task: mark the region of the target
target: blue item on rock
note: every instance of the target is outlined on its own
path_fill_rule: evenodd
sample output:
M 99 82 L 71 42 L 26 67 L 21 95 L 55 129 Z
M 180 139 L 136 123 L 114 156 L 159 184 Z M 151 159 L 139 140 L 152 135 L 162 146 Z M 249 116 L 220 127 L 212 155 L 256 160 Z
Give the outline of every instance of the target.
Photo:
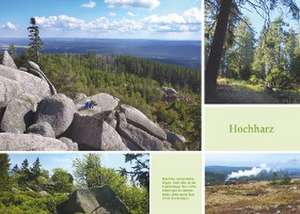
M 92 101 L 87 101 L 86 103 L 85 101 L 84 108 L 85 109 L 91 109 L 95 106 L 94 105 Z

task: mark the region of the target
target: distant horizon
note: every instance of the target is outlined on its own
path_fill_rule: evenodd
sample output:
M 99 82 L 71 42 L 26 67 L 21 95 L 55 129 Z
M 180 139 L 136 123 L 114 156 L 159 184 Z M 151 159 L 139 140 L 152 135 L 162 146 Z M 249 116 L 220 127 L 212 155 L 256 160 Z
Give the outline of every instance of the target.
M 83 54 L 91 52 L 94 52 L 98 54 L 109 55 L 114 55 L 133 56 L 156 61 L 167 64 L 173 64 L 193 68 L 199 68 L 201 65 L 201 41 L 193 40 L 164 40 L 154 39 L 110 38 L 72 38 L 50 37 L 48 38 L 42 38 L 43 43 L 42 52 L 47 53 L 66 53 Z M 20 38 L 0 38 L 0 49 L 6 49 L 11 45 L 15 45 L 15 46 L 21 54 L 22 49 L 27 48 L 30 41 L 25 37 Z
M 168 39 L 150 38 L 105 38 L 107 37 L 100 38 L 92 37 L 94 38 L 84 37 L 43 37 L 42 40 L 45 39 L 87 39 L 104 40 L 140 40 L 157 41 L 187 41 L 187 42 L 191 41 L 196 42 L 200 42 L 202 41 L 201 38 L 197 39 Z M 28 37 L 0 37 L 0 39 L 5 39 L 9 40 L 18 39 L 28 39 Z
M 212 167 L 221 167 L 236 168 L 248 168 L 259 167 L 260 165 L 247 166 L 243 165 L 233 165 L 235 166 L 227 165 L 207 165 L 209 166 L 205 166 L 205 168 Z M 300 167 L 295 167 L 289 166 L 287 167 L 282 167 L 279 169 L 299 169 L 300 171 Z
M 235 167 L 251 167 L 260 166 L 261 164 L 265 164 L 273 168 L 300 168 L 300 154 L 294 153 L 296 154 L 260 154 L 262 153 L 256 154 L 249 153 L 243 154 L 238 154 L 235 153 L 231 154 L 211 154 L 207 155 L 205 162 L 205 167 L 212 166 Z

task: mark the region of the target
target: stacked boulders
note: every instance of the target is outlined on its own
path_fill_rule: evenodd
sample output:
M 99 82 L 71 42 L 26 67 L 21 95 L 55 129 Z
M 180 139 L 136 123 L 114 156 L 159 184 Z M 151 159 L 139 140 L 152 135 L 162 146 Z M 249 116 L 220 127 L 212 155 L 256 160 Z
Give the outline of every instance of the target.
M 163 96 L 163 100 L 167 102 L 174 102 L 178 97 L 177 91 L 173 88 L 168 87 L 164 87 L 162 88 Z
M 107 184 L 101 187 L 97 187 L 89 189 L 80 189 L 76 191 L 69 195 L 68 199 L 57 206 L 57 214 L 70 214 L 83 213 L 106 214 L 128 214 L 129 212 L 126 206 L 116 194 Z
M 70 98 L 63 94 L 57 94 L 55 87 L 46 76 L 39 66 L 33 62 L 28 62 L 27 67 L 21 70 L 17 68 L 12 58 L 5 52 L 2 65 L 0 65 L 0 132 L 0 150 L 102 150 L 114 150 L 118 151 L 131 150 L 173 150 L 175 144 L 185 142 L 184 137 L 169 132 L 164 130 L 157 124 L 150 120 L 147 116 L 137 109 L 131 106 L 121 104 L 119 99 L 106 93 L 100 93 L 89 97 L 83 94 L 79 94 L 74 101 Z M 93 102 L 93 108 L 86 108 L 85 104 L 91 101 Z

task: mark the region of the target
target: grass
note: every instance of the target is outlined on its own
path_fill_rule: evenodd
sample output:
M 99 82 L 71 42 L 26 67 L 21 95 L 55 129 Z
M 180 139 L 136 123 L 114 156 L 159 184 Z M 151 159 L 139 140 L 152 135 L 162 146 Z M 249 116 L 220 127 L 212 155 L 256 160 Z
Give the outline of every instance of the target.
M 249 90 L 256 92 L 264 92 L 264 87 L 262 85 L 258 84 L 257 85 L 251 84 L 249 82 L 241 80 L 238 80 L 226 78 L 219 78 L 218 80 L 218 84 L 221 85 L 229 85 L 233 87 Z
M 264 85 L 260 84 L 253 84 L 247 81 L 238 80 L 226 78 L 219 78 L 217 81 L 218 84 L 216 96 L 210 99 L 209 98 L 209 103 L 235 104 L 270 104 L 283 103 L 281 104 L 290 103 L 300 103 L 300 85 L 294 85 L 293 89 L 285 90 L 277 90 L 273 92 L 266 92 Z
M 299 180 L 292 180 L 291 184 L 287 185 L 273 185 L 271 182 L 263 181 L 252 183 L 232 185 L 226 185 L 206 186 L 206 213 L 210 214 L 221 213 L 225 214 L 246 213 L 258 213 L 262 214 L 267 213 L 300 213 L 300 185 Z

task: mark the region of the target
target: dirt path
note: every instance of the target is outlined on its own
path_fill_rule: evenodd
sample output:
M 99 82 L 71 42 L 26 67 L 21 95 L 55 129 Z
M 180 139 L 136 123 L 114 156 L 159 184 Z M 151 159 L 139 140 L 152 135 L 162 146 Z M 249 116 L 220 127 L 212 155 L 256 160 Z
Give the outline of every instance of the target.
M 258 92 L 247 88 L 236 86 L 232 87 L 228 85 L 219 85 L 217 89 L 217 94 L 216 101 L 219 103 L 226 103 L 247 104 L 268 103 L 274 104 L 272 103 L 279 103 L 280 101 L 276 98 L 266 92 L 262 91 L 263 92 Z

